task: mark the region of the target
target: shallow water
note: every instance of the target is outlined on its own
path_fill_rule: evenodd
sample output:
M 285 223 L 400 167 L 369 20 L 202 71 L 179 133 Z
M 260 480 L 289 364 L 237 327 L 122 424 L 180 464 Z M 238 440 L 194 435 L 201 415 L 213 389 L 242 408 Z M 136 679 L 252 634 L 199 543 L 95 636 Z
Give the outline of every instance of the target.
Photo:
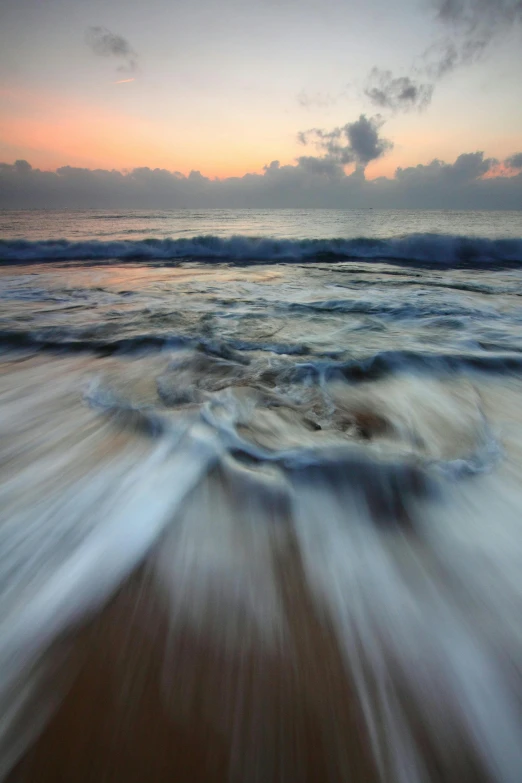
M 337 258 L 335 264 L 318 261 L 245 266 L 185 259 L 165 266 L 126 262 L 33 261 L 0 267 L 0 509 L 0 706 L 0 773 L 6 775 L 46 724 L 50 727 L 17 774 L 28 780 L 82 780 L 281 781 L 519 781 L 522 764 L 522 414 L 522 268 L 409 266 Z M 111 705 L 94 718 L 85 705 L 99 682 L 99 700 Z M 148 733 L 144 721 L 160 721 L 163 728 Z M 54 746 L 60 739 L 72 749 L 69 757 Z M 80 670 L 88 686 L 70 686 Z M 97 735 L 104 721 L 113 721 L 108 735 Z M 75 662 L 85 647 L 89 662 Z

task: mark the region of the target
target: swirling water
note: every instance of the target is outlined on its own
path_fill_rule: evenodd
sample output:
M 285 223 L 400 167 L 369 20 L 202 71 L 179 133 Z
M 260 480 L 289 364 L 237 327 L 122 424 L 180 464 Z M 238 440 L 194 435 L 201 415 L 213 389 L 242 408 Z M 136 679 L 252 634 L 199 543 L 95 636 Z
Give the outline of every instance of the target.
M 27 780 L 332 781 L 519 781 L 522 767 L 522 413 L 522 233 L 519 213 L 242 212 L 189 213 L 3 213 L 0 252 L 0 432 L 0 707 L 0 773 Z

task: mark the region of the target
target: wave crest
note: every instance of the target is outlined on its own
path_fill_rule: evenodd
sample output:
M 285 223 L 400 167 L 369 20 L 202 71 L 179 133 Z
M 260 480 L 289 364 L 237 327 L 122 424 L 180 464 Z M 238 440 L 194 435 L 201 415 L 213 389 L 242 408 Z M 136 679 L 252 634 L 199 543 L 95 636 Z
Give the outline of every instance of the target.
M 522 239 L 495 239 L 435 234 L 414 234 L 388 239 L 363 238 L 345 239 L 308 239 L 296 240 L 261 237 L 233 236 L 226 239 L 211 235 L 188 238 L 105 241 L 95 240 L 76 242 L 63 239 L 38 241 L 18 240 L 0 240 L 0 260 L 4 262 L 58 261 L 141 260 L 179 261 L 192 259 L 204 261 L 218 260 L 238 263 L 301 262 L 323 260 L 346 260 L 385 261 L 452 266 L 468 266 L 494 264 L 522 264 Z

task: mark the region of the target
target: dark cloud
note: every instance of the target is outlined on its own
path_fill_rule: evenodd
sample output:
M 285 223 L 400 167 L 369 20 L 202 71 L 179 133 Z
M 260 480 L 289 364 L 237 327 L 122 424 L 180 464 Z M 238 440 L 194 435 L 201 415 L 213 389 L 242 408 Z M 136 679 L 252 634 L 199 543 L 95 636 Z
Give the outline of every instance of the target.
M 469 181 L 474 180 L 492 171 L 500 162 L 494 158 L 485 158 L 483 152 L 461 154 L 457 159 L 453 165 L 444 164 L 445 170 L 454 181 Z
M 415 78 L 408 76 L 396 76 L 389 70 L 373 68 L 368 77 L 364 92 L 373 104 L 382 110 L 403 111 L 426 108 L 431 101 L 436 82 L 458 68 L 480 60 L 493 42 L 514 28 L 522 28 L 522 0 L 430 0 L 435 12 L 435 20 L 440 24 L 441 36 L 421 54 L 420 63 L 414 68 Z
M 517 170 L 522 168 L 522 153 L 517 153 L 506 159 L 504 162 L 507 168 Z
M 382 156 L 387 151 L 394 147 L 391 141 L 384 139 L 379 136 L 379 130 L 383 123 L 379 117 L 376 117 L 368 119 L 365 115 L 361 115 L 358 121 L 352 123 L 344 126 L 344 132 L 355 155 L 357 160 L 364 165 Z
M 414 109 L 425 109 L 431 100 L 434 88 L 432 84 L 419 83 L 407 76 L 394 77 L 391 71 L 373 68 L 368 78 L 365 94 L 373 104 L 381 109 L 389 109 L 393 111 L 408 111 Z
M 316 176 L 324 177 L 331 180 L 336 179 L 341 179 L 344 175 L 344 169 L 339 163 L 331 159 L 312 156 L 300 156 L 297 160 L 297 164 L 303 172 Z
M 469 64 L 481 58 L 494 40 L 505 34 L 511 29 L 522 24 L 522 0 L 432 0 L 435 9 L 437 21 L 443 26 L 444 32 L 443 37 L 425 52 L 426 70 L 435 78 L 439 78 L 461 66 Z
M 303 144 L 313 144 L 324 153 L 324 158 L 343 166 L 352 163 L 364 167 L 371 161 L 380 157 L 393 146 L 392 142 L 379 136 L 379 131 L 384 121 L 379 117 L 368 118 L 364 115 L 360 115 L 359 119 L 353 122 L 329 131 L 315 128 L 298 134 L 298 140 Z
M 388 193 L 393 193 L 396 205 L 411 208 L 442 209 L 522 209 L 522 174 L 510 177 L 494 175 L 498 161 L 492 158 L 486 158 L 482 152 L 460 154 L 455 162 L 450 164 L 440 160 L 433 160 L 429 164 L 397 169 L 394 179 L 387 181 Z
M 114 58 L 120 61 L 120 65 L 118 71 L 130 73 L 137 69 L 138 60 L 138 56 L 129 43 L 124 37 L 113 33 L 106 28 L 98 26 L 88 27 L 85 38 L 88 45 L 95 54 L 100 56 Z
M 522 170 L 512 176 L 495 175 L 496 161 L 479 152 L 461 154 L 453 164 L 435 160 L 428 164 L 398 169 L 393 178 L 382 177 L 367 181 L 362 167 L 347 175 L 340 160 L 327 156 L 301 156 L 293 165 L 283 165 L 274 160 L 260 173 L 222 179 L 209 179 L 196 170 L 186 176 L 177 172 L 142 167 L 126 173 L 64 166 L 51 173 L 34 169 L 25 161 L 18 161 L 14 164 L 0 164 L 0 208 L 139 208 L 164 209 L 184 207 L 197 208 L 283 207 L 451 209 L 522 209 Z M 509 158 L 515 171 L 522 163 L 522 153 Z
M 443 38 L 428 48 L 421 57 L 424 63 L 422 69 L 431 79 L 438 80 L 460 67 L 471 64 L 481 59 L 489 43 L 489 40 L 481 39 L 457 40 L 457 41 Z
M 486 36 L 486 32 L 492 37 L 500 28 L 504 28 L 522 20 L 522 2 L 518 0 L 434 0 L 437 16 L 440 21 L 460 28 L 469 34 L 477 32 Z
M 415 167 L 398 168 L 395 176 L 398 181 L 425 185 L 434 184 L 440 186 L 446 184 L 452 187 L 475 182 L 492 170 L 498 165 L 498 160 L 491 158 L 485 158 L 483 152 L 461 154 L 452 165 L 436 159 L 427 165 L 419 165 Z

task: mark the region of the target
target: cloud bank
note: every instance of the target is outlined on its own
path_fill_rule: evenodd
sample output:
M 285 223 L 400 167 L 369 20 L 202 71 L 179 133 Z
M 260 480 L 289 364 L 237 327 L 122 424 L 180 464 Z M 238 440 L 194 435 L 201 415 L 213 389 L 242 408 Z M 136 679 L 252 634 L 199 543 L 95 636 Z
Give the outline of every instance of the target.
M 522 152 L 517 154 L 513 155 L 506 160 L 505 164 L 508 169 L 518 170 L 522 169 Z
M 499 162 L 479 152 L 461 154 L 453 164 L 435 160 L 425 165 L 397 169 L 394 177 L 368 180 L 360 167 L 347 174 L 339 160 L 323 157 L 300 157 L 294 165 L 282 165 L 277 161 L 270 162 L 262 173 L 212 180 L 193 170 L 188 176 L 162 169 L 137 168 L 127 173 L 100 169 L 94 170 L 66 166 L 51 172 L 34 169 L 25 161 L 0 165 L 0 208 L 56 208 L 101 209 L 148 208 L 153 209 L 186 208 L 304 208 L 308 207 L 333 208 L 522 209 L 522 153 L 517 153 L 504 161 L 503 175 L 495 175 Z

